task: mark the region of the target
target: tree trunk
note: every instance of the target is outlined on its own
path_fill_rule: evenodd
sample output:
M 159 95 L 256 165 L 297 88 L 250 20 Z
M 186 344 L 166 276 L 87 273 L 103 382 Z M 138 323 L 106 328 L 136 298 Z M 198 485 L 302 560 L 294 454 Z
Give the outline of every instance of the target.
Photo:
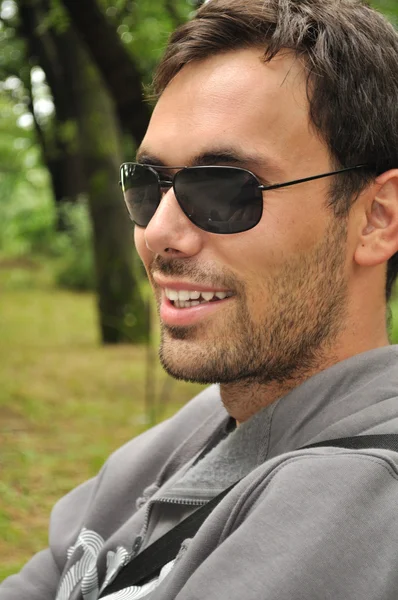
M 133 275 L 133 254 L 132 227 L 127 215 L 118 183 L 119 179 L 119 167 L 122 160 L 120 133 L 114 107 L 106 87 L 96 67 L 90 59 L 86 50 L 76 34 L 74 43 L 69 52 L 69 59 L 75 63 L 73 86 L 78 105 L 78 119 L 81 149 L 88 182 L 90 211 L 94 230 L 94 244 L 101 330 L 103 343 L 136 342 L 147 341 L 147 325 L 145 317 L 145 308 Z
M 19 7 L 22 34 L 27 41 L 29 54 L 43 69 L 52 92 L 56 113 L 53 129 L 44 131 L 41 141 L 45 157 L 52 179 L 55 198 L 71 200 L 83 191 L 87 192 L 92 223 L 101 338 L 104 343 L 139 342 L 146 341 L 148 334 L 144 306 L 133 273 L 133 249 L 131 227 L 118 185 L 118 170 L 121 158 L 119 129 L 114 107 L 99 73 L 81 40 L 74 29 L 65 22 L 62 28 L 56 28 L 48 24 L 48 0 L 20 0 Z
M 64 60 L 68 53 L 71 43 L 70 35 L 68 31 L 58 35 L 52 28 L 43 28 L 41 24 L 48 12 L 48 7 L 46 1 L 33 3 L 29 0 L 20 0 L 19 7 L 20 26 L 19 32 L 26 41 L 28 63 L 33 61 L 41 67 L 46 74 L 46 78 L 52 92 L 55 108 L 55 114 L 51 127 L 43 130 L 37 121 L 34 110 L 32 97 L 30 108 L 35 119 L 37 138 L 41 148 L 43 160 L 49 171 L 55 202 L 58 207 L 65 202 L 74 202 L 83 194 L 87 193 L 87 184 L 82 167 L 82 161 L 79 149 L 75 102 L 69 85 L 70 75 L 68 62 Z M 24 84 L 31 97 L 30 69 L 24 69 Z M 59 224 L 62 229 L 62 212 L 59 212 Z
M 107 86 L 113 98 L 118 116 L 124 130 L 132 135 L 138 146 L 146 131 L 150 116 L 150 109 L 143 99 L 141 77 L 133 60 L 124 47 L 115 28 L 111 25 L 95 0 L 85 0 L 81 3 L 74 0 L 63 0 L 63 4 L 70 14 L 74 26 L 85 43 Z

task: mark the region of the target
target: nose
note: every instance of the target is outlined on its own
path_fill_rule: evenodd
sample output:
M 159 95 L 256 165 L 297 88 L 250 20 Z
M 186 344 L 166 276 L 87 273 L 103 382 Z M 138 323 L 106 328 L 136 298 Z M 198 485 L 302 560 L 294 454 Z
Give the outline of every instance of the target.
M 151 252 L 167 257 L 191 257 L 197 254 L 200 250 L 202 246 L 204 233 L 192 223 L 184 213 L 179 205 L 175 196 L 173 188 L 170 188 L 163 196 L 161 201 L 154 215 L 145 230 L 144 236 L 146 245 Z

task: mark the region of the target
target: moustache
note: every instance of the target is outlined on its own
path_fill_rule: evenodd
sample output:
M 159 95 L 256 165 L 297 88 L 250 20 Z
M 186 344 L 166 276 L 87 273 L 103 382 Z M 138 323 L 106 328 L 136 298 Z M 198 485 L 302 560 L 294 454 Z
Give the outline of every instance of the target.
M 185 279 L 199 284 L 208 285 L 217 287 L 217 286 L 234 290 L 240 287 L 235 277 L 231 274 L 219 269 L 215 272 L 214 265 L 207 264 L 199 266 L 198 264 L 190 259 L 167 259 L 158 255 L 150 263 L 148 271 L 152 280 L 154 273 L 166 276 Z

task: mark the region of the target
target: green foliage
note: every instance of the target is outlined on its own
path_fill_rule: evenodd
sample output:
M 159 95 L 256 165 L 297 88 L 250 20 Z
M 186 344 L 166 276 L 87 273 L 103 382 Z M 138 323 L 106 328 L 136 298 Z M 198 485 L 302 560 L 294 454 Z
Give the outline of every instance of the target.
M 24 258 L 39 257 L 52 263 L 54 282 L 61 287 L 81 291 L 95 288 L 91 228 L 87 205 L 83 200 L 76 204 L 66 204 L 59 209 L 58 214 L 50 193 L 46 171 L 37 164 L 38 160 L 36 149 L 28 146 L 24 156 L 32 165 L 29 171 L 25 171 L 25 178 L 21 177 L 18 162 L 18 153 L 13 154 L 17 164 L 6 173 L 0 174 L 0 253 L 3 258 Z M 63 223 L 64 227 L 63 231 L 57 231 L 57 222 Z M 24 278 L 27 284 L 31 280 Z
M 136 60 L 146 85 L 150 82 L 152 71 L 164 50 L 169 36 L 173 29 L 188 19 L 196 4 L 194 0 L 140 0 L 133 3 L 126 0 L 102 0 L 101 4 L 109 19 L 115 26 L 123 42 Z
M 70 19 L 68 14 L 61 0 L 50 0 L 50 10 L 48 11 L 46 19 L 42 21 L 43 30 L 50 27 L 54 28 L 60 34 L 65 32 L 69 27 L 70 23 Z
M 16 121 L 16 116 L 12 108 L 11 100 L 7 99 L 6 95 L 0 93 L 0 243 L 0 253 L 19 256 L 45 251 L 51 241 L 53 231 L 55 214 L 54 207 L 49 188 L 47 172 L 40 164 L 40 154 L 33 140 L 30 132 L 17 126 Z
M 20 68 L 24 66 L 24 44 L 22 40 L 15 35 L 15 18 L 10 18 L 7 22 L 7 27 L 5 24 L 6 21 L 0 22 L 0 45 L 1 49 L 0 56 L 0 79 L 4 80 L 11 75 L 16 75 Z M 2 7 L 4 3 L 0 2 L 0 7 Z
M 91 225 L 86 202 L 82 200 L 75 204 L 67 203 L 60 208 L 59 215 L 66 230 L 54 234 L 52 246 L 52 250 L 57 258 L 55 269 L 55 283 L 61 288 L 79 291 L 91 290 L 95 289 L 94 263 Z
M 77 152 L 78 148 L 78 143 L 79 139 L 78 132 L 78 125 L 76 121 L 72 120 L 68 120 L 58 125 L 58 135 L 59 139 L 63 142 L 70 153 Z
M 0 246 L 3 255 L 20 257 L 40 253 L 47 253 L 52 243 L 54 232 L 54 209 L 52 200 L 48 195 L 30 194 L 29 186 L 20 186 L 22 192 L 25 187 L 26 197 L 21 201 L 0 206 Z
M 54 228 L 55 214 L 54 207 L 50 191 L 47 170 L 41 165 L 41 154 L 34 135 L 30 128 L 21 126 L 21 118 L 26 112 L 24 87 L 18 77 L 8 77 L 0 85 L 0 254 L 10 256 L 29 256 L 33 253 L 45 251 L 51 242 Z
M 396 26 L 398 26 L 398 6 L 396 0 L 373 0 L 369 3 L 375 8 L 386 15 L 393 23 Z
M 58 215 L 52 196 L 48 173 L 42 165 L 41 154 L 33 133 L 29 127 L 22 127 L 18 124 L 20 115 L 27 112 L 23 104 L 24 96 L 23 85 L 14 77 L 6 80 L 0 87 L 0 253 L 3 258 L 28 258 L 41 256 L 43 260 L 51 262 L 55 283 L 64 288 L 79 290 L 94 289 L 94 273 L 91 228 L 87 207 L 83 201 L 75 205 L 66 205 L 59 209 Z M 64 139 L 73 145 L 76 128 L 75 122 L 69 122 L 64 125 Z M 14 273 L 12 279 L 16 286 L 31 285 L 30 277 L 22 277 L 21 273 Z M 57 222 L 62 222 L 65 226 L 64 231 L 56 231 Z
M 76 204 L 67 204 L 59 210 L 58 220 L 64 224 L 65 229 L 61 231 L 56 230 L 57 215 L 51 198 L 47 195 L 36 194 L 28 196 L 23 200 L 7 206 L 0 205 L 0 247 L 3 258 L 27 258 L 34 257 L 50 263 L 55 284 L 62 288 L 80 291 L 94 289 L 95 285 L 91 224 L 86 203 L 82 201 Z M 30 279 L 25 279 L 28 284 Z
M 397 292 L 395 296 L 391 302 L 392 317 L 392 321 L 390 333 L 390 339 L 393 344 L 398 344 L 398 286 L 397 288 Z

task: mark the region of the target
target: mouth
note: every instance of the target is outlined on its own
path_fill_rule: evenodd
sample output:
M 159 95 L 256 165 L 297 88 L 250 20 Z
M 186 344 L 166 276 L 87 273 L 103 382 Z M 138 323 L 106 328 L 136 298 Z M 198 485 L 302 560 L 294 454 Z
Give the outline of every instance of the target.
M 154 276 L 154 282 L 161 291 L 159 311 L 161 320 L 163 324 L 168 326 L 187 327 L 196 325 L 210 317 L 221 310 L 231 302 L 236 294 L 230 290 L 213 288 L 198 284 L 185 282 L 167 281 L 158 276 Z
M 196 307 L 203 304 L 210 303 L 214 303 L 222 301 L 233 296 L 233 293 L 228 291 L 211 291 L 189 290 L 178 290 L 165 287 L 164 292 L 166 297 L 173 306 L 178 309 L 186 309 Z

